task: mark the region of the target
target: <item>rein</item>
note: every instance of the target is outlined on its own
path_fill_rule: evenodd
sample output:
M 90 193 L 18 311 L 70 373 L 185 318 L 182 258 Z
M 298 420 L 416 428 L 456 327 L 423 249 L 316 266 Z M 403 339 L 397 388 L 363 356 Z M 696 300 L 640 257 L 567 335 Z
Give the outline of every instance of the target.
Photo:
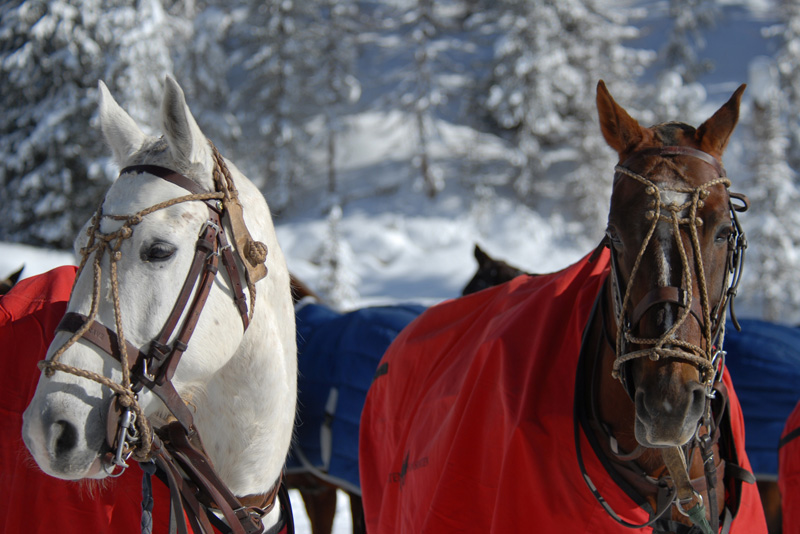
M 632 525 L 623 521 L 605 505 L 584 471 L 584 475 L 593 493 L 612 517 L 625 526 L 638 528 L 652 524 L 673 504 L 704 534 L 719 531 L 719 513 L 716 496 L 716 470 L 712 447 L 718 434 L 711 404 L 717 393 L 716 387 L 721 380 L 726 354 L 723 349 L 726 312 L 728 305 L 735 327 L 739 329 L 733 306 L 740 279 L 747 241 L 736 214 L 749 208 L 745 195 L 728 193 L 728 206 L 731 216 L 733 230 L 728 239 L 728 251 L 720 299 L 713 309 L 710 302 L 698 232 L 704 221 L 697 215 L 714 187 L 722 185 L 727 190 L 731 184 L 720 162 L 709 154 L 689 147 L 669 146 L 640 150 L 616 167 L 615 184 L 623 178 L 630 178 L 645 186 L 645 194 L 652 198 L 645 216 L 651 223 L 639 250 L 624 290 L 619 262 L 608 233 L 601 244 L 611 249 L 611 279 L 617 328 L 612 376 L 619 379 L 629 396 L 633 399 L 633 384 L 624 364 L 645 356 L 656 362 L 662 357 L 684 360 L 697 367 L 705 388 L 705 404 L 704 413 L 694 437 L 687 446 L 687 450 L 700 450 L 703 456 L 711 519 L 708 523 L 702 497 L 692 486 L 686 465 L 686 454 L 681 446 L 662 450 L 662 457 L 671 477 L 674 489 L 665 508 L 654 513 L 646 525 Z M 660 287 L 650 291 L 635 307 L 631 301 L 632 290 L 644 255 L 658 224 L 663 221 L 670 224 L 681 261 L 681 286 Z M 713 167 L 719 176 L 696 187 L 660 187 L 653 181 L 627 168 L 632 159 L 644 156 L 686 156 L 698 159 Z M 657 338 L 644 338 L 633 335 L 633 329 L 651 307 L 665 303 L 675 304 L 680 311 L 673 325 Z M 702 332 L 702 343 L 699 345 L 676 338 L 676 333 L 691 315 L 697 320 Z M 665 191 L 688 195 L 689 200 L 681 204 L 663 202 Z M 690 262 L 681 234 L 681 226 L 687 226 L 694 260 Z M 694 300 L 692 272 L 696 268 L 699 303 Z M 630 350 L 629 344 L 645 345 L 641 350 Z M 732 198 L 740 201 L 743 205 L 733 205 Z M 698 435 L 704 426 L 707 434 Z
M 131 458 L 143 465 L 146 502 L 151 473 L 156 470 L 169 487 L 171 496 L 171 532 L 188 533 L 187 518 L 194 532 L 213 533 L 212 523 L 223 532 L 237 534 L 256 534 L 264 531 L 262 518 L 272 510 L 280 492 L 281 516 L 278 529 L 288 526 L 293 533 L 290 503 L 280 476 L 271 490 L 262 495 L 236 497 L 219 478 L 202 444 L 190 411 L 171 381 L 182 355 L 186 351 L 219 269 L 220 258 L 230 281 L 234 301 L 246 332 L 253 316 L 256 298 L 255 283 L 266 276 L 267 245 L 253 240 L 244 222 L 241 205 L 230 172 L 216 147 L 209 141 L 213 156 L 215 192 L 205 191 L 189 178 L 162 166 L 138 165 L 123 168 L 119 175 L 148 173 L 187 190 L 190 194 L 159 203 L 131 215 L 104 215 L 101 204 L 92 219 L 75 284 L 93 252 L 93 293 L 89 316 L 74 312 L 66 313 L 57 329 L 73 334 L 49 359 L 38 364 L 48 378 L 59 371 L 99 382 L 113 392 L 107 415 L 107 444 L 111 450 L 103 459 L 104 470 L 110 464 L 121 469 L 115 476 L 121 475 L 128 466 L 127 460 Z M 208 216 L 199 233 L 191 266 L 174 306 L 158 335 L 150 341 L 147 351 L 126 342 L 121 318 L 117 264 L 122 258 L 121 247 L 133 234 L 133 230 L 148 214 L 184 202 L 203 202 L 208 209 Z M 67 365 L 59 361 L 64 352 L 82 338 L 120 362 L 122 373 L 121 384 L 94 372 Z M 138 400 L 138 394 L 144 387 L 153 392 L 172 414 L 174 421 L 154 431 Z M 102 324 L 97 318 L 101 296 L 102 260 L 107 252 L 109 257 L 109 273 L 116 331 Z M 242 264 L 250 298 L 249 310 L 242 283 L 242 277 L 222 220 L 230 226 L 237 253 Z M 103 218 L 124 222 L 118 230 L 104 235 L 99 229 Z M 146 521 L 143 513 L 143 532 L 147 532 Z

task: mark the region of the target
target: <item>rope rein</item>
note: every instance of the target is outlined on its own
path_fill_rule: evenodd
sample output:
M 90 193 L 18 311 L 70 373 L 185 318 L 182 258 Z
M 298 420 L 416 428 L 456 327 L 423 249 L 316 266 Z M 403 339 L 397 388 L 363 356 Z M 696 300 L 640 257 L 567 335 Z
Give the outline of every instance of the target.
M 624 318 L 631 302 L 631 294 L 642 259 L 660 221 L 671 224 L 681 261 L 681 285 L 686 288 L 687 301 L 680 311 L 675 323 L 658 338 L 641 338 L 630 334 L 625 320 L 617 320 L 616 356 L 612 373 L 615 378 L 620 378 L 620 368 L 626 362 L 646 356 L 655 362 L 662 357 L 677 358 L 691 362 L 702 371 L 707 388 L 716 375 L 713 371 L 714 343 L 712 332 L 711 309 L 697 228 L 703 225 L 703 220 L 696 215 L 710 193 L 709 189 L 720 184 L 729 188 L 731 184 L 729 179 L 721 177 L 696 187 L 659 188 L 654 182 L 618 164 L 616 171 L 645 185 L 645 193 L 653 198 L 651 205 L 652 209 L 645 214 L 646 218 L 652 221 L 635 260 L 622 300 L 616 313 L 619 318 Z M 685 322 L 691 313 L 694 296 L 692 290 L 692 271 L 685 246 L 680 236 L 681 225 L 688 226 L 694 260 L 697 270 L 697 283 L 701 302 L 703 337 L 705 348 L 675 337 L 675 333 Z M 691 199 L 682 204 L 666 203 L 661 199 L 664 192 L 687 193 Z M 624 354 L 623 342 L 653 346 Z M 667 344 L 684 349 L 680 350 L 665 348 Z M 680 213 L 688 209 L 689 215 L 681 218 Z

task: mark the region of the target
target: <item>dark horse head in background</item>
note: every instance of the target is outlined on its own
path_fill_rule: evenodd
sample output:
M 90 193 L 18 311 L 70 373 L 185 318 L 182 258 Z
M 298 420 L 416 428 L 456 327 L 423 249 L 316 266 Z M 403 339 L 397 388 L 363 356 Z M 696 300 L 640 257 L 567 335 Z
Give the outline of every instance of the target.
M 474 255 L 478 264 L 478 268 L 474 276 L 467 284 L 462 291 L 462 296 L 468 295 L 479 291 L 508 281 L 516 277 L 527 273 L 522 270 L 512 266 L 504 261 L 492 258 L 476 244 L 474 250 Z

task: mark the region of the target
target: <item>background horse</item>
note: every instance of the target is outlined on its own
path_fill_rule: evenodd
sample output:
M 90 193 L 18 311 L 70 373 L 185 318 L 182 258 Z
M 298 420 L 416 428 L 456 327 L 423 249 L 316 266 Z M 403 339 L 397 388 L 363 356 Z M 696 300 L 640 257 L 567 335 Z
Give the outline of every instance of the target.
M 24 269 L 24 265 L 17 270 L 11 273 L 6 277 L 0 281 L 0 295 L 6 294 L 19 280 Z
M 296 435 L 287 461 L 286 482 L 289 487 L 299 489 L 310 520 L 313 534 L 327 534 L 331 532 L 336 509 L 337 489 L 345 491 L 350 499 L 353 533 L 365 533 L 358 466 L 358 446 L 359 420 L 365 397 L 383 353 L 399 332 L 426 308 L 414 304 L 368 307 L 341 313 L 329 306 L 302 281 L 292 276 L 292 293 L 296 309 L 299 379 Z
M 556 274 L 517 278 L 508 284 L 433 307 L 400 334 L 381 361 L 388 371 L 377 378 L 369 392 L 361 421 L 361 480 L 369 532 L 433 532 L 460 529 L 508 532 L 530 524 L 544 531 L 618 532 L 622 525 L 660 532 L 702 531 L 767 532 L 744 448 L 742 415 L 727 375 L 720 377 L 719 333 L 724 324 L 726 304 L 738 279 L 743 238 L 720 159 L 737 121 L 743 86 L 699 129 L 678 122 L 643 128 L 612 99 L 602 82 L 598 86 L 598 110 L 604 139 L 619 153 L 606 238 L 597 252 Z
M 131 457 L 149 466 L 152 459 L 170 484 L 176 506 L 188 505 L 193 530 L 210 532 L 209 520 L 195 512 L 209 505 L 220 510 L 230 524 L 238 520 L 228 512 L 238 504 L 247 512 L 241 522 L 274 526 L 287 511 L 273 505 L 292 434 L 296 393 L 296 344 L 288 271 L 274 231 L 269 209 L 260 191 L 207 141 L 186 105 L 182 89 L 167 76 L 161 115 L 165 135 L 161 138 L 147 137 L 100 83 L 100 124 L 122 173 L 109 190 L 97 212 L 75 241 L 83 260 L 64 319 L 50 348 L 35 395 L 24 415 L 23 439 L 43 471 L 61 479 L 103 478 Z M 181 468 L 190 477 L 203 453 L 214 466 L 202 476 L 221 480 L 220 496 L 199 503 L 185 493 L 176 496 Z M 181 525 L 184 513 L 177 510 L 175 519 Z

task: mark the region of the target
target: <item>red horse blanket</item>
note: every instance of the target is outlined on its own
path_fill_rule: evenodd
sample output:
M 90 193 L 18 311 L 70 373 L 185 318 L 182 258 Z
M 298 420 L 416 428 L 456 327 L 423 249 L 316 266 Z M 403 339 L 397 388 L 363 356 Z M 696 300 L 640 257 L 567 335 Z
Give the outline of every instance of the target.
M 40 375 L 37 362 L 45 357 L 46 351 L 54 336 L 54 330 L 66 310 L 76 269 L 68 265 L 22 281 L 0 300 L 0 433 L 0 533 L 112 534 L 141 533 L 141 470 L 134 465 L 117 479 L 108 480 L 93 488 L 86 484 L 64 481 L 45 475 L 36 465 L 25 447 L 21 437 L 22 413 L 32 398 Z M 153 513 L 153 532 L 165 534 L 169 531 L 169 491 L 161 482 L 153 478 L 155 506 Z
M 361 418 L 360 471 L 367 530 L 372 533 L 533 532 L 605 533 L 631 532 L 613 521 L 592 496 L 582 477 L 576 457 L 573 420 L 574 386 L 583 330 L 610 267 L 607 251 L 595 263 L 585 259 L 556 274 L 534 277 L 519 277 L 512 282 L 431 308 L 401 333 L 382 359 Z M 610 478 L 583 434 L 581 447 L 588 474 L 614 510 L 629 522 L 644 523 L 648 516 Z M 763 512 L 755 485 L 744 485 L 741 505 L 731 533 L 767 533 Z M 726 374 L 734 434 L 742 467 L 750 468 L 744 452 L 744 429 L 738 402 Z
M 799 401 L 788 418 L 781 438 L 779 452 L 779 475 L 778 482 L 781 495 L 783 534 L 800 534 L 800 403 Z

